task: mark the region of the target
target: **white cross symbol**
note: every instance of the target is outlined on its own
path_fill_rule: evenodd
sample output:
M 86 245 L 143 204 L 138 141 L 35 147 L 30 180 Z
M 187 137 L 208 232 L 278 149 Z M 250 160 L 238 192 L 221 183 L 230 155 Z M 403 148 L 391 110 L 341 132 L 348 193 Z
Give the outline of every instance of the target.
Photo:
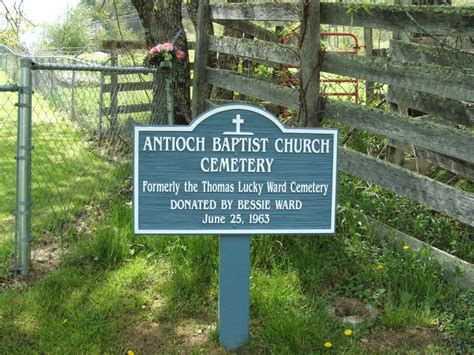
M 223 132 L 224 135 L 245 135 L 250 136 L 255 134 L 251 132 L 243 132 L 241 131 L 241 127 L 245 121 L 245 120 L 241 118 L 240 114 L 236 114 L 236 116 L 233 120 L 232 118 L 232 123 L 235 124 L 235 131 L 231 132 Z
M 246 121 L 242 119 L 241 118 L 239 114 L 237 114 L 235 119 L 232 120 L 232 124 L 233 122 L 236 126 L 236 130 L 235 133 L 241 133 L 241 124 L 242 124 Z

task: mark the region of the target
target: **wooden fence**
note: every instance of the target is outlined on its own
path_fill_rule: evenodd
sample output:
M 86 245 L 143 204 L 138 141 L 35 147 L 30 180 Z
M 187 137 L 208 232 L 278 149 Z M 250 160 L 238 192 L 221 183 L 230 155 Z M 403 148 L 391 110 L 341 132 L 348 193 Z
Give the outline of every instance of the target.
M 209 85 L 215 86 L 300 111 L 299 125 L 316 125 L 324 118 L 383 136 L 409 147 L 425 160 L 472 180 L 474 176 L 474 136 L 471 129 L 474 125 L 473 104 L 468 102 L 474 100 L 473 54 L 457 51 L 457 66 L 441 56 L 451 54 L 426 46 L 392 41 L 390 59 L 323 52 L 320 47 L 320 25 L 325 24 L 377 28 L 396 31 L 425 32 L 431 35 L 474 36 L 474 9 L 436 6 L 399 6 L 371 5 L 367 7 L 337 3 L 322 3 L 318 0 L 309 0 L 303 8 L 295 3 L 265 3 L 261 4 L 239 3 L 212 5 L 206 0 L 199 4 L 193 96 L 193 118 L 214 103 L 208 100 Z M 380 159 L 340 146 L 339 170 L 378 185 L 474 227 L 474 195 Z M 403 114 L 370 108 L 322 96 L 320 92 L 320 71 L 390 85 L 389 100 L 439 116 L 446 123 L 414 118 Z M 299 62 L 301 90 L 264 81 L 232 71 L 207 67 L 209 52 L 229 54 L 257 62 L 294 66 Z M 271 35 L 264 36 L 255 29 L 256 37 L 265 40 L 213 36 L 207 33 L 210 21 L 241 28 L 248 21 L 301 21 L 302 38 L 298 47 L 277 43 Z M 425 247 L 431 249 L 433 257 L 452 271 L 462 270 L 461 283 L 468 288 L 474 286 L 474 270 L 472 265 L 434 248 L 390 227 L 370 220 L 380 230 L 380 234 L 391 241 L 407 243 L 415 248 Z M 452 127 L 453 122 L 465 127 Z
M 100 112 L 111 117 L 111 121 L 116 121 L 119 114 L 125 114 L 145 112 L 152 112 L 152 106 L 148 97 L 147 103 L 119 105 L 119 93 L 123 92 L 142 91 L 152 90 L 154 84 L 153 80 L 125 81 L 122 82 L 118 79 L 121 77 L 120 73 L 111 73 L 105 72 L 101 75 L 100 84 L 100 97 L 99 102 L 101 103 Z M 148 50 L 146 43 L 141 41 L 121 41 L 109 40 L 102 43 L 102 48 L 110 53 L 112 66 L 118 66 L 118 61 L 119 53 L 125 53 L 131 50 Z M 103 95 L 110 95 L 110 106 L 104 108 L 102 103 L 107 101 Z M 188 49 L 193 50 L 195 46 L 195 42 L 188 42 Z M 110 83 L 105 83 L 105 76 L 110 76 Z M 194 63 L 190 63 L 190 69 L 194 69 Z

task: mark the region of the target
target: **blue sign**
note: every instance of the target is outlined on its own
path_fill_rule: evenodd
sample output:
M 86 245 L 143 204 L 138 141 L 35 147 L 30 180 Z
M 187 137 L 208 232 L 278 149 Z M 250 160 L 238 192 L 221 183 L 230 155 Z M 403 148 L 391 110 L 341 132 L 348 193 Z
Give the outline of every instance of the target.
M 244 105 L 226 105 L 208 111 L 197 118 L 188 126 L 136 126 L 134 140 L 134 234 L 325 234 L 335 232 L 337 140 L 337 130 L 320 128 L 286 128 L 271 114 L 254 106 Z

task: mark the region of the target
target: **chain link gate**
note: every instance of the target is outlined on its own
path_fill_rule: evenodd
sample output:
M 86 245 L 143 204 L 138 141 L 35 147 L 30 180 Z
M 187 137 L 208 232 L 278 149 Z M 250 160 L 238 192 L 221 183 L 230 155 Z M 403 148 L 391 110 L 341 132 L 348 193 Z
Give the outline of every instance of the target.
M 173 122 L 171 75 L 169 71 L 140 67 L 116 67 L 96 65 L 44 62 L 36 62 L 29 58 L 20 59 L 10 54 L 0 53 L 0 65 L 3 71 L 0 75 L 0 82 L 21 80 L 19 84 L 0 85 L 0 98 L 3 104 L 0 113 L 0 160 L 1 164 L 0 205 L 0 266 L 13 255 L 13 264 L 8 267 L 13 274 L 27 274 L 30 269 L 32 235 L 39 242 L 47 242 L 48 238 L 62 239 L 71 223 L 92 204 L 118 190 L 123 181 L 117 182 L 116 175 L 120 168 L 130 163 L 132 129 L 135 124 L 169 124 Z M 163 107 L 156 107 L 154 97 L 159 92 L 166 93 Z M 13 231 L 15 229 L 15 243 L 10 248 Z M 15 75 L 17 66 L 21 71 Z

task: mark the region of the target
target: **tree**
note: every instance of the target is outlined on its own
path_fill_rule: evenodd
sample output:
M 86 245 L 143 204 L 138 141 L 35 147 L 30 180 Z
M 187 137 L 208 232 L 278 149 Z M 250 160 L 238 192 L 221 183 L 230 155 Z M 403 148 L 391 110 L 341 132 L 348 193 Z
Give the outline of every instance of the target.
M 130 24 L 127 19 L 129 19 L 131 14 L 136 14 L 136 10 L 130 0 L 81 0 L 79 4 L 89 7 L 96 32 L 96 41 L 105 40 L 138 40 L 144 37 L 136 28 L 131 28 Z
M 20 47 L 20 36 L 23 31 L 25 31 L 27 26 L 32 24 L 23 14 L 23 0 L 16 0 L 12 2 L 7 6 L 3 0 L 0 0 L 0 43 L 1 43 L 10 47 Z
M 147 44 L 150 48 L 158 43 L 170 42 L 179 31 L 180 33 L 175 43 L 175 46 L 187 53 L 188 49 L 186 35 L 183 28 L 182 17 L 182 0 L 131 0 L 136 9 L 145 32 L 145 39 Z M 177 124 L 187 124 L 191 117 L 190 102 L 190 75 L 188 58 L 186 58 L 181 69 L 176 71 L 174 76 L 173 83 L 175 122 Z M 157 98 L 164 95 L 163 87 L 159 86 L 154 91 L 154 97 Z M 160 102 L 160 100 L 153 99 L 154 104 Z
M 90 7 L 82 5 L 78 5 L 75 9 L 68 13 L 66 20 L 62 23 L 50 25 L 46 25 L 45 36 L 45 46 L 51 48 L 81 48 L 88 47 L 91 43 L 93 38 L 92 19 L 92 13 Z

